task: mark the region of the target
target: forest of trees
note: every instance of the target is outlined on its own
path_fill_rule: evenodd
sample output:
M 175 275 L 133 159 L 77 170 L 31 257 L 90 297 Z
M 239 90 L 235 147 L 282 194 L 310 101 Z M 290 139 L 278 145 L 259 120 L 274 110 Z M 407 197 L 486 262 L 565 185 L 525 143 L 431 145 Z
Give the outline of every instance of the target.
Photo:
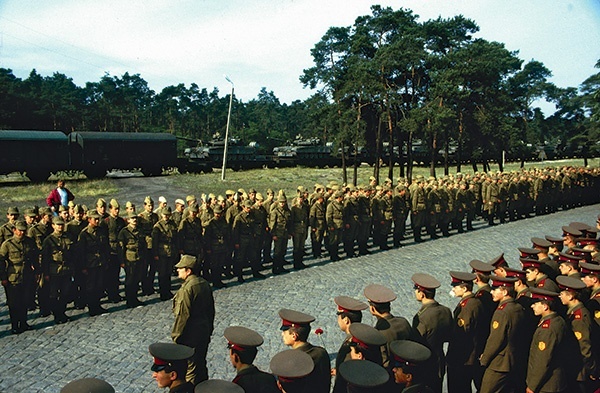
M 527 159 L 532 147 L 546 146 L 552 149 L 569 149 L 584 157 L 598 155 L 600 135 L 600 72 L 590 76 L 577 87 L 560 88 L 548 82 L 552 72 L 536 59 L 525 62 L 501 43 L 472 37 L 479 29 L 475 22 L 462 16 L 421 22 L 411 10 L 372 6 L 372 14 L 358 17 L 352 26 L 331 27 L 311 51 L 314 62 L 300 77 L 301 83 L 315 91 L 307 100 L 281 104 L 272 91 L 263 88 L 254 100 L 243 102 L 234 98 L 230 134 L 246 143 L 256 141 L 267 150 L 298 137 L 319 137 L 323 142 L 333 142 L 340 148 L 362 148 L 379 157 L 395 157 L 384 149 L 400 150 L 400 175 L 411 176 L 412 153 L 416 144 L 433 156 L 455 154 L 459 162 L 470 162 L 474 168 L 481 163 L 486 170 L 489 160 L 501 163 L 502 151 Z M 182 137 L 207 141 L 217 133 L 224 135 L 229 96 L 194 85 L 167 86 L 156 94 L 139 74 L 105 75 L 97 82 L 88 82 L 84 87 L 76 86 L 71 78 L 58 72 L 44 77 L 34 69 L 26 79 L 17 78 L 10 69 L 0 68 L 0 128 L 75 131 L 168 132 Z M 534 103 L 544 99 L 557 107 L 554 114 L 545 115 Z M 388 166 L 390 178 L 394 166 Z

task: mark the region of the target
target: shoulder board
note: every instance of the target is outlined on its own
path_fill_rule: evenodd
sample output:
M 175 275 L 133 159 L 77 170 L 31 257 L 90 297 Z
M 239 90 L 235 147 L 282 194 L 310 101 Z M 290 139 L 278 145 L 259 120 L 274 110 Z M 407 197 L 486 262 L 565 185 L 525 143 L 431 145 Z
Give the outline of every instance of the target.
M 503 310 L 506 306 L 508 303 L 504 303 L 497 307 L 497 310 Z
M 463 307 L 464 307 L 471 298 L 471 297 L 464 299 L 460 302 L 460 306 Z
M 582 319 L 582 310 L 581 308 L 576 310 L 573 313 L 574 319 L 579 320 L 577 319 Z
M 595 299 L 600 298 L 600 292 L 599 292 L 595 294 L 594 294 L 592 298 L 593 299 Z
M 541 280 L 537 283 L 536 287 L 541 288 L 544 286 L 546 280 L 545 278 Z

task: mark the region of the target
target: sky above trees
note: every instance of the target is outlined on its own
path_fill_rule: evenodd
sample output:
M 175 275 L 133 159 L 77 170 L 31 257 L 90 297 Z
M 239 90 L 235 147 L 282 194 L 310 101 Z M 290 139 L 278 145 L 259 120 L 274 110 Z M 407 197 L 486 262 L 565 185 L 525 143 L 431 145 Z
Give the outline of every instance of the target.
M 223 94 L 232 88 L 223 76 L 228 74 L 236 87 L 236 97 L 248 101 L 256 97 L 263 86 L 274 93 L 283 103 L 306 98 L 315 92 L 302 87 L 298 77 L 314 63 L 310 51 L 331 26 L 350 26 L 358 16 L 369 14 L 370 3 L 363 0 L 284 0 L 228 1 L 204 0 L 198 1 L 168 0 L 124 1 L 60 0 L 42 2 L 30 0 L 5 0 L 0 3 L 0 67 L 12 69 L 16 76 L 25 78 L 34 67 L 42 76 L 58 72 L 68 75 L 79 85 L 100 80 L 105 75 L 140 74 L 156 92 L 169 85 L 197 83 L 200 87 L 217 87 Z M 600 3 L 595 0 L 568 1 L 560 0 L 503 1 L 485 0 L 423 0 L 376 2 L 384 6 L 412 9 L 422 22 L 440 16 L 447 18 L 460 14 L 473 20 L 481 27 L 477 36 L 490 41 L 503 42 L 508 50 L 519 50 L 519 57 L 527 62 L 534 59 L 543 63 L 554 75 L 548 80 L 560 87 L 577 86 L 596 71 L 594 67 L 600 55 Z

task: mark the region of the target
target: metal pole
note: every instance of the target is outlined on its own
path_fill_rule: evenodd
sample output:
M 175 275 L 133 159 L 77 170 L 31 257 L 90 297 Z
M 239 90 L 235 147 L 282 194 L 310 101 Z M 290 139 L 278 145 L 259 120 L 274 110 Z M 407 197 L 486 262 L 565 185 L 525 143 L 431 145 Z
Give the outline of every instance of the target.
M 232 105 L 232 101 L 234 93 L 234 86 L 233 82 L 226 75 L 225 78 L 230 84 L 231 82 L 232 88 L 230 97 L 229 106 L 227 120 L 226 131 L 224 145 L 223 159 L 222 168 L 222 173 L 221 180 L 224 181 L 225 179 L 225 175 L 227 159 L 228 139 L 229 128 L 230 124 L 230 120 Z

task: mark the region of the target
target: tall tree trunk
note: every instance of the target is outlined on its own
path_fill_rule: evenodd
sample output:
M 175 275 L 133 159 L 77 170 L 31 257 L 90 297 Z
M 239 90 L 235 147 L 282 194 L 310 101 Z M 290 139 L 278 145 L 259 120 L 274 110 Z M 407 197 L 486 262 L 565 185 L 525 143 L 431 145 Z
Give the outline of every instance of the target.
M 378 120 L 378 125 L 376 141 L 375 163 L 373 176 L 374 176 L 378 184 L 379 184 L 380 161 L 381 157 L 381 149 L 382 145 L 381 136 L 381 117 L 379 117 Z
M 407 144 L 407 178 L 409 183 L 411 183 L 413 177 L 412 173 L 413 165 L 412 152 L 412 148 L 413 130 L 409 131 L 409 132 Z
M 458 144 L 456 156 L 457 166 L 457 172 L 461 172 L 462 158 L 462 149 L 463 127 L 463 114 L 464 113 L 460 112 L 459 117 L 459 127 Z
M 435 168 L 436 164 L 437 142 L 437 132 L 435 131 L 431 131 L 431 121 L 429 118 L 427 121 L 427 127 L 430 131 L 432 136 L 431 135 L 430 156 L 430 176 L 435 177 L 436 177 Z

